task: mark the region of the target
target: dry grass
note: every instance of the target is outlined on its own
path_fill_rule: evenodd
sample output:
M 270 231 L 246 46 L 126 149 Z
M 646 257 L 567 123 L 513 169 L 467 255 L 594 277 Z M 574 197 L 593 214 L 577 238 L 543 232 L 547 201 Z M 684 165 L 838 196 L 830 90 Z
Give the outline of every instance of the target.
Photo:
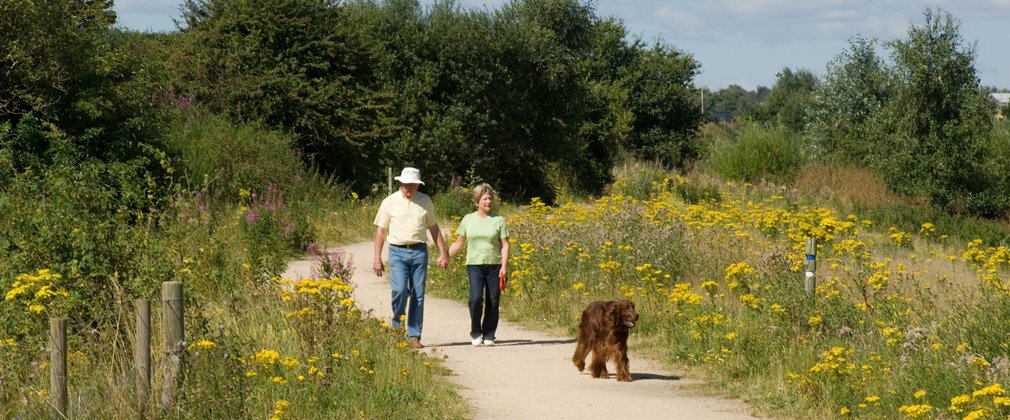
M 888 206 L 904 203 L 907 199 L 892 191 L 880 177 L 868 169 L 850 165 L 811 164 L 804 167 L 797 176 L 794 187 L 798 190 L 809 196 L 823 197 L 843 207 L 862 207 L 866 208 Z

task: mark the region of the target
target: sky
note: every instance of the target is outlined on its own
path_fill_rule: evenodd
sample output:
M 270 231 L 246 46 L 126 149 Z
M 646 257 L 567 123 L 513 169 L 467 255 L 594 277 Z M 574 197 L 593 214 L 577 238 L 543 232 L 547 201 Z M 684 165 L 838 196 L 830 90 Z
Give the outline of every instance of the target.
M 759 86 L 773 87 L 778 72 L 787 67 L 794 71 L 803 69 L 822 77 L 830 61 L 848 48 L 850 39 L 858 35 L 883 42 L 906 39 L 909 25 L 922 26 L 924 8 L 944 9 L 960 22 L 960 33 L 966 46 L 974 45 L 976 56 L 976 70 L 982 85 L 1010 89 L 1010 50 L 1006 47 L 1010 34 L 1010 0 L 743 0 L 593 0 L 597 16 L 617 18 L 623 22 L 630 35 L 651 44 L 657 40 L 693 56 L 702 65 L 694 85 L 716 91 L 734 84 L 751 91 Z M 174 20 L 179 20 L 181 0 L 119 0 L 114 2 L 120 26 L 138 31 L 165 32 L 177 30 Z M 457 0 L 465 8 L 496 9 L 506 0 Z M 430 5 L 433 0 L 420 0 L 423 5 Z

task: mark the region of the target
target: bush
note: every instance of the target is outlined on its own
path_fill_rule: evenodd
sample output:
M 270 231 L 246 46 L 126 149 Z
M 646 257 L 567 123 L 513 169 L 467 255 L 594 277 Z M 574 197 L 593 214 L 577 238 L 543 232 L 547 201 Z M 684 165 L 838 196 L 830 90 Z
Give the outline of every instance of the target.
M 736 135 L 719 139 L 712 144 L 708 164 L 721 176 L 732 179 L 752 182 L 762 180 L 784 182 L 797 173 L 804 161 L 804 152 L 799 136 L 787 129 L 782 128 L 774 129 L 755 123 L 745 123 Z
M 216 197 L 232 197 L 241 189 L 265 191 L 270 184 L 285 190 L 300 173 L 301 161 L 293 149 L 293 140 L 287 135 L 249 125 L 236 125 L 221 117 L 208 114 L 191 108 L 180 113 L 173 125 L 168 141 L 170 153 L 179 158 L 183 178 L 195 189 L 202 189 Z
M 663 190 L 667 185 L 671 173 L 658 164 L 635 162 L 630 164 L 626 163 L 620 166 L 619 171 L 615 166 L 615 176 L 616 180 L 609 188 L 608 193 L 612 195 L 618 194 L 644 200 Z
M 146 227 L 152 220 L 152 204 L 142 175 L 141 164 L 104 164 L 89 162 L 74 165 L 57 164 L 39 173 L 18 174 L 0 195 L 0 231 L 4 232 L 0 246 L 5 251 L 0 261 L 0 290 L 7 291 L 18 276 L 48 270 L 60 277 L 51 283 L 53 289 L 66 289 L 69 295 L 48 301 L 41 310 L 31 313 L 5 305 L 0 306 L 0 333 L 19 338 L 31 333 L 31 325 L 49 314 L 60 314 L 83 320 L 104 319 L 113 315 L 117 300 L 125 296 L 147 296 L 157 288 L 157 282 L 167 277 L 167 266 L 146 263 L 140 255 L 160 255 L 161 250 L 152 246 Z
M 251 191 L 247 197 L 249 206 L 243 206 L 243 216 L 241 224 L 247 243 L 247 260 L 253 279 L 261 282 L 282 274 L 286 267 L 288 260 L 294 253 L 306 250 L 314 238 L 314 230 L 307 222 L 305 215 L 285 203 L 283 191 L 269 185 L 264 192 Z

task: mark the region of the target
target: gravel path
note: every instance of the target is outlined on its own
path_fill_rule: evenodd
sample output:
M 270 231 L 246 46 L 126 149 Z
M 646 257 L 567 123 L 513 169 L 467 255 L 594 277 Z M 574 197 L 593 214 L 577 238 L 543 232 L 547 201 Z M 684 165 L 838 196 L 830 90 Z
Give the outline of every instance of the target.
M 450 379 L 460 385 L 461 395 L 472 405 L 475 419 L 735 419 L 754 418 L 749 407 L 742 402 L 701 395 L 690 389 L 698 383 L 667 370 L 659 363 L 630 354 L 632 383 L 619 383 L 615 379 L 601 380 L 577 371 L 570 360 L 575 347 L 574 337 L 560 337 L 526 329 L 503 320 L 499 325 L 495 347 L 472 347 L 469 340 L 469 318 L 465 305 L 449 300 L 436 298 L 428 294 L 426 298 L 424 328 L 421 341 L 427 346 L 422 350 L 440 358 L 447 355 L 446 366 L 454 372 Z M 378 277 L 370 270 L 373 254 L 371 241 L 342 247 L 352 255 L 356 268 L 352 281 L 355 286 L 355 299 L 363 309 L 373 309 L 375 315 L 389 320 L 391 313 L 388 277 Z M 311 261 L 300 260 L 290 263 L 284 278 L 297 279 L 309 276 Z M 432 270 L 440 269 L 432 263 Z

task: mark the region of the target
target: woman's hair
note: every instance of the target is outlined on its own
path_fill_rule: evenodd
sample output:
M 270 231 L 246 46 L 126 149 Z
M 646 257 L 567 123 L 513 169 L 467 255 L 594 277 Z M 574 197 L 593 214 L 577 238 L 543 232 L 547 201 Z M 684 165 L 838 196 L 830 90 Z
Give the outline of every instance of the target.
M 472 193 L 473 195 L 472 200 L 475 205 L 478 203 L 483 195 L 488 194 L 493 200 L 496 194 L 493 188 L 487 183 L 481 183 L 473 188 Z

